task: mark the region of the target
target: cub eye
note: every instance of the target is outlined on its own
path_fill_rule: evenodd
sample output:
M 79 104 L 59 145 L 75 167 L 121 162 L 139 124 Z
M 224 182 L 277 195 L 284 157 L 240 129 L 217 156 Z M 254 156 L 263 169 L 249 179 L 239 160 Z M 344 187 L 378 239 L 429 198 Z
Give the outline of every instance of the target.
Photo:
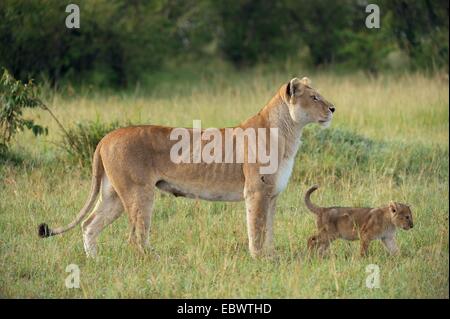
M 312 96 L 314 101 L 319 101 L 320 100 L 318 96 L 314 95 Z
M 409 218 L 409 216 L 406 216 L 407 221 Z

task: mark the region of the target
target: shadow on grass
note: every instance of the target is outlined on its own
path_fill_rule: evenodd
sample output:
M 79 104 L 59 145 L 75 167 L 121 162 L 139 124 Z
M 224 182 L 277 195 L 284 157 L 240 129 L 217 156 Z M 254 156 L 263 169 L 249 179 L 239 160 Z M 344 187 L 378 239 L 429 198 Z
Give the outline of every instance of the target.
M 0 150 L 0 165 L 5 166 L 20 166 L 24 164 L 27 160 L 31 160 L 23 153 L 21 153 L 9 150 L 9 149 L 1 147 Z

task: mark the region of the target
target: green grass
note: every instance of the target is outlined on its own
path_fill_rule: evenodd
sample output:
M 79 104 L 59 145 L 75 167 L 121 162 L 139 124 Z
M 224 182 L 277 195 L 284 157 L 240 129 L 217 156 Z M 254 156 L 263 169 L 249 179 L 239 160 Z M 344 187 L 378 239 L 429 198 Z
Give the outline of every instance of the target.
M 248 252 L 243 203 L 214 203 L 157 195 L 151 238 L 154 253 L 141 257 L 127 244 L 128 222 L 125 215 L 104 231 L 99 240 L 99 256 L 97 260 L 85 259 L 80 227 L 64 235 L 42 240 L 37 237 L 37 225 L 45 220 L 52 226 L 66 224 L 74 218 L 88 195 L 90 180 L 89 171 L 66 159 L 65 152 L 55 145 L 61 138 L 61 133 L 48 115 L 34 111 L 29 113 L 49 126 L 50 136 L 36 139 L 29 133 L 18 135 L 10 155 L 0 158 L 0 296 L 13 297 L 135 298 L 186 297 L 355 298 L 449 298 L 449 246 L 448 207 L 449 123 L 448 84 L 436 78 L 417 75 L 387 76 L 369 79 L 360 74 L 337 76 L 326 73 L 309 75 L 322 94 L 338 106 L 332 129 L 322 130 L 313 126 L 305 131 L 303 141 L 289 185 L 279 199 L 275 225 L 276 256 L 272 259 L 252 260 Z M 195 81 L 181 81 L 171 85 L 166 82 L 150 91 L 142 89 L 131 92 L 106 94 L 89 92 L 73 96 L 54 95 L 50 102 L 56 114 L 67 127 L 83 121 L 154 123 L 175 126 L 192 126 L 192 119 L 201 119 L 204 127 L 234 126 L 260 109 L 282 83 L 289 79 L 290 73 L 255 71 L 224 76 L 210 75 Z M 358 243 L 340 241 L 333 243 L 330 257 L 323 260 L 306 255 L 306 240 L 314 231 L 314 219 L 302 202 L 303 192 L 314 183 L 322 185 L 313 200 L 322 205 L 381 206 L 391 199 L 411 203 L 416 225 L 411 231 L 398 231 L 397 236 L 401 254 L 396 257 L 388 256 L 379 242 L 373 242 L 368 259 L 358 257 Z M 81 289 L 65 288 L 66 266 L 73 263 L 79 265 L 81 272 Z M 380 268 L 380 289 L 368 289 L 365 285 L 367 264 L 377 264 Z

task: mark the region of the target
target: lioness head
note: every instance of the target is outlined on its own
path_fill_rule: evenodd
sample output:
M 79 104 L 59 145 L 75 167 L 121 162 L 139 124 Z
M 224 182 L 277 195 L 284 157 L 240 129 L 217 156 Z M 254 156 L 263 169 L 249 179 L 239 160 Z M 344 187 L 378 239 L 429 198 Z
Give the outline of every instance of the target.
M 413 222 L 412 213 L 409 206 L 408 206 L 404 204 L 394 202 L 390 202 L 389 207 L 389 209 L 391 213 L 391 219 L 393 224 L 397 227 L 404 228 L 402 229 L 408 230 L 413 227 Z
M 308 123 L 317 123 L 327 128 L 330 125 L 335 108 L 333 104 L 329 102 L 320 94 L 310 86 L 310 80 L 305 77 L 303 79 L 293 78 L 288 84 L 286 90 L 286 94 L 290 115 L 294 122 L 307 124 Z

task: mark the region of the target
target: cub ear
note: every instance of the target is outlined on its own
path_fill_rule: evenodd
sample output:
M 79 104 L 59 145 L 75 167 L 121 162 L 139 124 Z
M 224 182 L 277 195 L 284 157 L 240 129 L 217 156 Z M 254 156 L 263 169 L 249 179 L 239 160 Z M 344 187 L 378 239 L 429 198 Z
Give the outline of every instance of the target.
M 286 92 L 287 96 L 291 98 L 292 97 L 296 95 L 300 95 L 302 91 L 302 87 L 303 83 L 298 78 L 294 77 L 295 78 L 291 79 L 287 86 Z
M 311 80 L 307 77 L 303 77 L 300 81 L 303 85 L 310 86 L 311 84 Z
M 389 210 L 390 208 L 391 213 L 396 214 L 397 212 L 397 207 L 395 203 L 396 202 L 390 201 L 389 206 Z

